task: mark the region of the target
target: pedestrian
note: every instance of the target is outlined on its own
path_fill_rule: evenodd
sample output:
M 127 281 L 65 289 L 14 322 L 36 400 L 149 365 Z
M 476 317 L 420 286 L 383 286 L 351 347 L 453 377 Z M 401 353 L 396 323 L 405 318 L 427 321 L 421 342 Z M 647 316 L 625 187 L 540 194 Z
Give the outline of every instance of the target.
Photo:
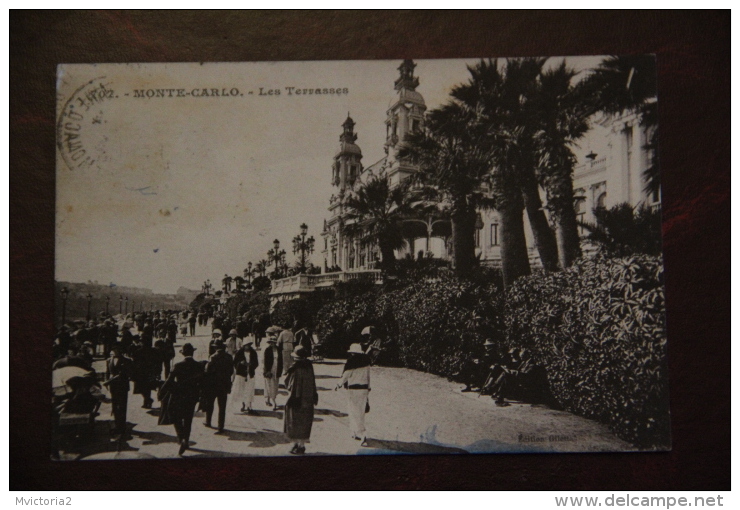
M 307 351 L 309 358 L 312 354 L 313 347 L 312 342 L 312 337 L 311 333 L 307 327 L 303 324 L 299 324 L 299 327 L 295 333 L 295 341 L 296 347 L 300 345 Z
M 193 417 L 198 400 L 204 372 L 204 366 L 193 359 L 195 348 L 189 343 L 185 343 L 180 351 L 184 357 L 183 361 L 176 364 L 167 380 L 160 390 L 160 400 L 163 400 L 166 395 L 170 394 L 169 405 L 169 415 L 172 419 L 180 446 L 178 453 L 181 457 L 187 448 L 188 450 Z
M 283 361 L 282 350 L 277 347 L 277 334 L 281 329 L 272 325 L 267 331 L 268 338 L 267 340 L 268 346 L 265 351 L 264 358 L 263 373 L 265 384 L 265 394 L 266 404 L 268 407 L 272 405 L 274 411 L 278 408 L 276 400 L 278 394 L 279 382 L 283 369 Z
M 225 344 L 221 341 L 216 342 L 216 352 L 211 356 L 206 368 L 206 376 L 209 380 L 209 387 L 206 396 L 206 417 L 205 426 L 211 428 L 212 426 L 212 417 L 216 399 L 218 402 L 219 409 L 218 420 L 218 427 L 217 434 L 223 434 L 225 430 L 225 417 L 227 401 L 227 396 L 231 391 L 234 368 L 234 361 L 232 356 L 225 351 Z
M 160 381 L 161 367 L 161 362 L 158 358 L 158 353 L 149 345 L 140 340 L 139 335 L 134 335 L 134 345 L 131 350 L 131 357 L 133 361 L 133 376 L 134 386 L 133 390 L 134 394 L 140 394 L 143 398 L 143 403 L 142 408 L 147 409 L 152 409 L 153 400 L 151 397 L 151 391 L 157 389 Z
M 282 350 L 284 374 L 287 374 L 287 370 L 292 366 L 293 358 L 291 355 L 295 347 L 295 337 L 292 331 L 286 328 L 282 330 L 279 334 L 277 342 L 278 347 Z
M 242 341 L 248 336 L 249 330 L 249 324 L 246 320 L 246 315 L 243 317 L 238 317 L 235 328 L 237 332 L 237 337 Z
M 285 382 L 290 395 L 285 405 L 284 424 L 284 431 L 290 439 L 294 441 L 294 445 L 290 452 L 292 454 L 305 454 L 305 443 L 310 437 L 314 415 L 314 406 L 318 404 L 318 395 L 312 363 L 308 358 L 308 352 L 303 346 L 297 346 L 291 356 L 296 362 L 287 370 Z
M 252 326 L 252 331 L 255 341 L 255 347 L 257 351 L 261 350 L 261 342 L 264 335 L 263 329 L 259 319 L 254 319 Z
M 241 407 L 239 412 L 246 413 L 250 415 L 256 414 L 252 408 L 252 404 L 255 392 L 256 370 L 259 365 L 257 352 L 252 348 L 253 340 L 245 339 L 243 346 L 237 351 L 234 360 L 235 373 L 232 394 L 232 406 L 235 410 L 241 400 Z
M 127 431 L 127 410 L 128 394 L 130 387 L 130 381 L 132 370 L 132 361 L 123 355 L 123 346 L 119 344 L 114 344 L 111 348 L 111 356 L 107 361 L 106 385 L 110 391 L 112 403 L 112 412 L 114 416 L 114 428 L 113 433 L 125 438 Z
M 362 338 L 361 343 L 363 350 L 368 356 L 372 364 L 376 364 L 375 363 L 382 350 L 382 342 L 378 335 L 377 335 L 374 327 L 368 326 L 363 329 L 361 333 Z
M 370 388 L 370 359 L 364 352 L 360 344 L 356 343 L 351 345 L 348 351 L 349 357 L 345 364 L 341 378 L 335 389 L 337 390 L 343 387 L 347 390 L 348 410 L 352 439 L 361 440 L 361 446 L 368 446 L 365 425 L 365 413 L 370 411 L 368 399 Z
M 189 316 L 188 321 L 190 333 L 190 337 L 195 336 L 196 324 L 197 319 L 198 321 L 198 316 L 193 311 Z
M 208 353 L 209 357 L 216 353 L 216 344 L 221 341 L 221 329 L 213 329 L 212 332 L 212 338 L 209 344 L 209 349 Z
M 237 350 L 241 348 L 242 343 L 237 337 L 237 329 L 230 329 L 229 336 L 225 343 L 226 348 L 226 352 L 233 357 L 236 353 Z

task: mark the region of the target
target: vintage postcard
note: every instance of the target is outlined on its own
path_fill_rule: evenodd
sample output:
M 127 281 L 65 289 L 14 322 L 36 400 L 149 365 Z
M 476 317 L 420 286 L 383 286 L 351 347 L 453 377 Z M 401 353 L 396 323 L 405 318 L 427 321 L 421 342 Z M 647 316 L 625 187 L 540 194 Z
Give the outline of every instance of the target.
M 264 456 L 642 451 L 671 449 L 661 230 L 655 59 L 650 55 L 435 60 L 121 64 L 64 64 L 57 67 L 56 303 L 58 332 L 52 345 L 53 458 L 61 460 Z

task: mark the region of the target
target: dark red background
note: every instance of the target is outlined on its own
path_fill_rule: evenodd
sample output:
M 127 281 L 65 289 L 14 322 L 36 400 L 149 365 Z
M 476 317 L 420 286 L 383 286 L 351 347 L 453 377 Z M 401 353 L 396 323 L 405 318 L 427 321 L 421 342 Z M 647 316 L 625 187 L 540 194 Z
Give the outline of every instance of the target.
M 450 12 L 33 12 L 13 11 L 10 16 L 10 228 L 10 379 L 10 489 L 189 489 L 304 488 L 429 489 L 456 488 L 507 489 L 730 489 L 730 12 Z M 663 179 L 664 226 L 673 438 L 672 453 L 428 456 L 221 459 L 59 463 L 49 461 L 49 340 L 53 335 L 55 67 L 56 63 L 436 58 L 631 53 L 657 53 L 659 75 L 660 151 Z

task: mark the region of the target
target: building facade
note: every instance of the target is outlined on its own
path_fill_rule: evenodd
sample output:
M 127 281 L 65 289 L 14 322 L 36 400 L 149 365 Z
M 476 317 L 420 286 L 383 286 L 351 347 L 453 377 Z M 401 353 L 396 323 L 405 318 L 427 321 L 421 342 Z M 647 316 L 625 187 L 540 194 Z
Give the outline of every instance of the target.
M 408 134 L 421 128 L 427 108 L 423 97 L 417 89 L 421 83 L 414 73 L 415 63 L 406 59 L 398 68 L 399 74 L 394 83 L 395 95 L 386 113 L 384 157 L 366 167 L 362 164 L 362 151 L 356 143 L 355 123 L 349 115 L 342 126 L 339 147 L 332 164 L 332 184 L 334 191 L 329 202 L 329 217 L 325 220 L 322 251 L 325 272 L 372 270 L 380 259 L 378 248 L 363 246 L 359 241 L 346 235 L 343 228 L 345 216 L 344 202 L 350 193 L 373 176 L 388 176 L 392 185 L 396 185 L 418 170 L 414 165 L 396 158 L 398 147 Z M 623 202 L 636 206 L 643 204 L 659 208 L 659 196 L 648 196 L 644 191 L 643 171 L 650 165 L 649 154 L 645 148 L 649 134 L 639 125 L 636 115 L 630 114 L 617 119 L 600 119 L 595 122 L 593 127 L 574 151 L 578 160 L 574 173 L 574 189 L 578 221 L 594 223 L 593 208 L 600 206 L 608 208 Z M 434 218 L 421 218 L 414 220 L 419 228 L 412 229 L 405 249 L 396 253 L 397 257 L 429 252 L 435 257 L 448 259 L 451 249 L 449 224 Z M 480 211 L 476 227 L 476 252 L 482 264 L 500 266 L 500 224 L 496 211 Z M 540 263 L 531 230 L 524 214 L 525 228 L 531 264 L 536 267 Z

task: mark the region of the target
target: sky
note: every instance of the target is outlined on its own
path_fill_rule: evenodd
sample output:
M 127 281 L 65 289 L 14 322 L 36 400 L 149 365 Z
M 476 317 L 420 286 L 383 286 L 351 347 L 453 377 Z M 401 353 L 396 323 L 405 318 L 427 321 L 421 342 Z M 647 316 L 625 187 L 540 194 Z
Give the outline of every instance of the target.
M 159 293 L 174 293 L 181 286 L 198 290 L 207 278 L 218 286 L 224 274 L 241 275 L 248 262 L 262 260 L 277 238 L 291 263 L 294 259 L 291 241 L 304 221 L 317 242 L 311 261 L 321 265 L 319 240 L 331 193 L 331 166 L 348 112 L 353 119 L 365 167 L 384 157 L 386 111 L 396 97 L 393 87 L 400 61 L 323 61 L 317 62 L 244 63 L 60 64 L 57 74 L 57 121 L 56 280 L 77 282 L 96 281 L 100 283 L 148 288 Z M 430 110 L 446 101 L 452 87 L 467 80 L 466 66 L 476 60 L 418 60 L 415 72 L 421 82 L 418 88 Z M 568 58 L 569 65 L 583 70 L 598 64 L 600 57 Z M 307 89 L 341 90 L 332 94 L 296 94 L 295 89 Z

